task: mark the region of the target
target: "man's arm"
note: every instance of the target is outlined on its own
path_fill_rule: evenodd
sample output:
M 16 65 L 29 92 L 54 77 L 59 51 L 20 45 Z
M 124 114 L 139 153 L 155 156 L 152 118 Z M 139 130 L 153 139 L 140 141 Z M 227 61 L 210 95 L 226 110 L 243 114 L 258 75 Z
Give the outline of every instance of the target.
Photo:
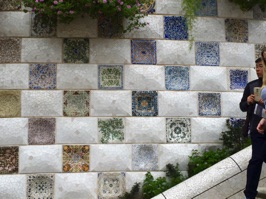
M 241 100 L 239 104 L 240 109 L 242 110 L 240 111 L 247 112 L 249 105 L 251 102 L 252 104 L 252 95 L 250 95 L 252 93 L 250 93 L 249 84 L 247 84 L 244 90 L 244 92 Z M 249 103 L 248 101 L 249 95 L 250 97 L 250 101 Z

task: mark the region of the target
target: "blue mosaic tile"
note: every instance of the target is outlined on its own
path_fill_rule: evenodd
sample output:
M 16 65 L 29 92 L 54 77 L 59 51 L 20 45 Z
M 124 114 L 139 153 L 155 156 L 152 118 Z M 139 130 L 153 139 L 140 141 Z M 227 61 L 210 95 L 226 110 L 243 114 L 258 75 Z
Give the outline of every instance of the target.
M 238 89 L 244 89 L 248 82 L 248 71 L 246 70 L 230 70 L 230 88 L 231 90 Z
M 188 30 L 185 17 L 181 16 L 168 16 L 164 17 L 164 31 L 165 37 L 166 39 L 177 40 L 188 40 Z
M 56 65 L 54 64 L 31 64 L 30 67 L 29 87 L 31 89 L 55 89 L 56 87 Z
M 99 65 L 98 68 L 98 85 L 99 89 L 123 89 L 123 65 Z
M 131 43 L 131 53 L 132 63 L 135 64 L 155 64 L 157 63 L 156 50 L 156 41 L 150 40 L 132 40 Z
M 196 63 L 197 65 L 208 66 L 217 66 L 220 64 L 220 60 L 219 43 L 217 42 L 196 42 Z
M 244 126 L 245 120 L 246 119 L 240 118 L 231 118 L 226 121 L 229 122 L 230 125 L 235 128 L 242 128 L 243 124 Z
M 189 67 L 177 66 L 166 66 L 165 69 L 165 85 L 167 90 L 189 90 L 190 85 L 189 82 Z
M 217 11 L 217 1 L 215 0 L 202 0 L 201 2 L 201 6 L 199 10 L 196 13 L 197 16 L 217 16 L 218 12 Z
M 199 115 L 202 116 L 220 116 L 221 114 L 221 97 L 220 93 L 199 93 L 198 95 L 199 111 Z
M 231 42 L 239 42 L 244 43 L 248 42 L 248 22 L 247 20 L 237 19 L 226 19 L 225 21 L 225 25 L 226 41 Z
M 64 63 L 88 63 L 89 61 L 89 39 L 64 39 L 63 44 L 63 57 Z
M 158 96 L 157 91 L 132 91 L 132 115 L 135 116 L 157 116 L 158 114 Z

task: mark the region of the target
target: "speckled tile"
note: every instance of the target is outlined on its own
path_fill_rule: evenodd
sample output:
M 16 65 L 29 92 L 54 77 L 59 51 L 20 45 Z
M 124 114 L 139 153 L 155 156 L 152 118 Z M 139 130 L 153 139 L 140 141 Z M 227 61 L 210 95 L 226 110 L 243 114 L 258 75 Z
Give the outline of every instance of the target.
M 0 63 L 16 63 L 21 61 L 21 39 L 19 38 L 0 38 Z
M 149 1 L 141 5 L 140 9 L 142 13 L 151 14 L 155 12 L 155 8 L 156 0 L 149 0 Z
M 189 73 L 189 67 L 183 66 L 166 66 L 165 69 L 165 86 L 167 90 L 189 90 L 190 86 Z
M 64 97 L 63 102 L 64 100 L 63 112 L 64 116 L 75 117 L 89 116 L 90 108 L 90 91 L 64 91 Z
M 123 65 L 99 65 L 98 68 L 98 85 L 99 89 L 122 89 L 123 87 Z
M 217 8 L 217 0 L 202 0 L 201 2 L 201 6 L 199 10 L 196 13 L 196 15 L 201 16 L 217 16 L 218 13 Z
M 146 145 L 132 145 L 132 169 L 135 170 L 139 170 L 148 171 L 146 170 L 153 171 L 158 170 L 158 145 L 150 145 L 144 144 Z
M 54 180 L 55 182 L 54 174 L 31 174 L 27 176 L 27 199 L 54 199 Z
M 191 142 L 191 123 L 190 118 L 166 118 L 166 138 L 168 143 L 187 143 Z
M 256 59 L 260 57 L 261 57 L 261 53 L 263 49 L 266 49 L 266 44 L 255 44 L 255 59 Z
M 123 28 L 123 18 L 121 17 L 115 17 L 113 18 L 101 16 L 98 19 L 98 37 L 107 38 L 121 37 L 122 36 Z
M 197 65 L 210 66 L 218 66 L 220 63 L 220 56 L 219 43 L 217 42 L 196 42 L 196 63 Z
M 18 173 L 19 162 L 18 157 L 19 159 L 19 147 L 0 147 L 0 174 L 11 174 Z
M 221 116 L 221 94 L 219 93 L 198 93 L 199 112 L 199 115 L 202 116 Z
M 55 142 L 55 118 L 29 118 L 28 125 L 28 143 L 32 145 L 36 145 L 54 144 Z
M 100 119 L 99 117 L 98 122 L 98 127 L 100 135 L 100 142 L 103 143 L 120 143 L 124 141 L 124 123 L 125 123 L 123 118 L 110 118 Z
M 240 89 L 244 89 L 248 82 L 248 71 L 246 70 L 235 70 L 231 69 L 229 72 L 230 78 L 230 89 L 233 90 Z
M 131 40 L 131 60 L 133 64 L 155 64 L 157 63 L 156 52 L 156 41 L 152 40 Z
M 89 171 L 90 159 L 90 146 L 88 145 L 63 145 L 63 172 L 87 172 Z
M 122 195 L 123 195 L 126 190 L 125 187 L 125 173 L 121 172 L 123 173 L 98 173 L 98 190 L 99 196 L 98 194 L 98 199 L 113 199 L 117 198 Z
M 0 117 L 19 117 L 21 114 L 21 91 L 17 90 L 0 90 Z
M 244 43 L 248 42 L 248 22 L 247 20 L 237 19 L 225 19 L 225 25 L 226 41 L 231 42 L 239 42 Z
M 31 20 L 32 27 L 31 28 L 31 35 L 33 36 L 37 36 L 37 37 L 41 36 L 45 36 L 49 37 L 51 36 L 55 36 L 56 32 L 56 18 L 51 18 L 50 16 L 48 20 L 44 22 L 43 20 L 43 16 L 39 15 L 37 15 L 34 13 L 32 13 Z
M 164 19 L 164 36 L 166 39 L 175 40 L 187 40 L 188 38 L 188 30 L 185 17 L 181 16 L 165 16 Z
M 69 39 L 67 38 L 63 40 L 63 59 L 64 63 L 88 63 L 89 61 L 89 39 Z
M 132 91 L 132 115 L 135 116 L 157 116 L 158 114 L 158 95 L 157 91 Z
M 21 5 L 20 1 L 14 0 L 0 0 L 0 11 L 16 10 L 20 10 L 21 6 Z
M 55 89 L 56 87 L 56 70 L 57 72 L 56 65 L 54 64 L 31 64 L 30 67 L 29 84 L 29 88 L 32 89 Z

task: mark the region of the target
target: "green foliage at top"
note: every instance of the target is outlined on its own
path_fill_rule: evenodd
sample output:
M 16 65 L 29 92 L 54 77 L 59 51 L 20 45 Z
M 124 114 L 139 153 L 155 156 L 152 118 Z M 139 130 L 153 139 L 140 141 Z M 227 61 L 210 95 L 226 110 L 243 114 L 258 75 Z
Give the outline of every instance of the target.
M 135 183 L 132 188 L 130 192 L 129 193 L 127 192 L 122 196 L 117 197 L 120 199 L 138 199 L 142 198 L 140 188 L 140 183 Z
M 249 11 L 250 10 L 255 6 L 257 5 L 264 11 L 266 7 L 266 0 L 229 0 L 232 2 L 240 6 L 241 10 L 245 11 Z

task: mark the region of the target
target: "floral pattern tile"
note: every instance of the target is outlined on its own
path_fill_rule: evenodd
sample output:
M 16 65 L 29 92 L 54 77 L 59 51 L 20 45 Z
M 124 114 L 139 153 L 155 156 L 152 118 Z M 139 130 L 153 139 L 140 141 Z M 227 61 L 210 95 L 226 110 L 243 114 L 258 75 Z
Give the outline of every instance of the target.
M 54 185 L 55 179 L 54 174 L 31 174 L 27 176 L 27 199 L 54 199 Z
M 56 18 L 52 18 L 50 17 L 46 19 L 46 21 L 43 20 L 43 16 L 32 13 L 31 22 L 32 20 L 31 35 L 34 36 L 55 36 L 56 32 Z
M 256 59 L 262 56 L 261 55 L 262 50 L 266 49 L 266 44 L 255 44 L 255 59 Z
M 0 147 L 0 174 L 11 174 L 18 173 L 19 157 L 19 147 Z
M 219 93 L 199 93 L 198 95 L 199 111 L 199 115 L 202 116 L 221 116 L 221 94 Z
M 158 95 L 157 91 L 132 91 L 132 115 L 135 116 L 157 116 L 158 114 Z
M 21 6 L 21 5 L 20 1 L 14 0 L 0 0 L 0 11 L 7 11 L 16 10 L 20 10 Z
M 248 22 L 247 20 L 237 19 L 225 19 L 225 25 L 226 41 L 231 42 L 239 42 L 244 43 L 248 42 Z
M 230 70 L 230 88 L 231 90 L 240 89 L 244 89 L 248 82 L 248 71 L 246 70 Z
M 99 196 L 98 194 L 98 199 L 113 199 L 117 198 L 125 193 L 126 190 L 125 185 L 125 173 L 121 172 L 123 173 L 98 173 L 98 190 Z
M 56 70 L 57 72 L 56 65 L 54 64 L 32 64 L 30 65 L 29 88 L 32 89 L 55 89 L 56 87 Z
M 155 64 L 157 63 L 156 52 L 156 41 L 150 40 L 132 40 L 131 43 L 131 55 L 132 63 L 135 64 Z
M 32 145 L 37 145 L 54 144 L 55 142 L 55 122 L 56 124 L 55 118 L 29 118 L 28 127 L 28 143 Z
M 104 38 L 109 38 L 120 37 L 122 36 L 123 28 L 123 19 L 124 18 L 120 17 L 109 18 L 107 17 L 102 16 L 98 18 L 98 36 Z
M 217 0 L 202 0 L 201 2 L 201 6 L 199 10 L 196 13 L 197 16 L 216 16 L 218 15 L 217 6 Z
M 74 117 L 78 117 L 89 116 L 90 106 L 90 92 L 88 91 L 64 91 L 64 99 L 63 112 L 64 116 Z
M 109 118 L 105 119 L 98 119 L 98 127 L 100 135 L 100 139 L 101 143 L 120 143 L 124 141 L 124 119 L 122 118 Z
M 144 4 L 141 5 L 140 9 L 142 13 L 151 14 L 155 12 L 155 6 L 156 0 L 149 0 L 149 1 L 144 3 Z
M 197 65 L 208 66 L 218 66 L 220 63 L 220 56 L 219 43 L 217 42 L 196 42 L 196 63 Z
M 146 170 L 153 171 L 158 170 L 158 145 L 132 145 L 132 169 L 136 171 L 136 170 L 139 171 Z
M 189 79 L 189 67 L 183 66 L 166 66 L 165 69 L 165 85 L 167 90 L 189 90 L 190 86 Z
M 90 146 L 88 145 L 63 145 L 63 172 L 88 172 L 89 170 L 89 166 L 90 160 L 89 162 L 90 152 Z
M 168 143 L 187 143 L 191 142 L 191 123 L 190 118 L 166 118 L 166 138 Z
M 166 39 L 175 40 L 188 40 L 188 30 L 185 17 L 181 16 L 167 16 L 165 17 L 164 18 L 164 36 Z
M 0 117 L 20 117 L 21 113 L 21 91 L 17 90 L 0 90 Z
M 98 75 L 99 73 L 98 80 L 98 85 L 99 89 L 123 89 L 123 65 L 99 65 L 98 68 Z
M 65 63 L 88 63 L 89 61 L 89 39 L 64 39 L 63 44 L 63 59 Z
M 17 63 L 21 61 L 21 39 L 17 38 L 0 38 L 0 63 Z

